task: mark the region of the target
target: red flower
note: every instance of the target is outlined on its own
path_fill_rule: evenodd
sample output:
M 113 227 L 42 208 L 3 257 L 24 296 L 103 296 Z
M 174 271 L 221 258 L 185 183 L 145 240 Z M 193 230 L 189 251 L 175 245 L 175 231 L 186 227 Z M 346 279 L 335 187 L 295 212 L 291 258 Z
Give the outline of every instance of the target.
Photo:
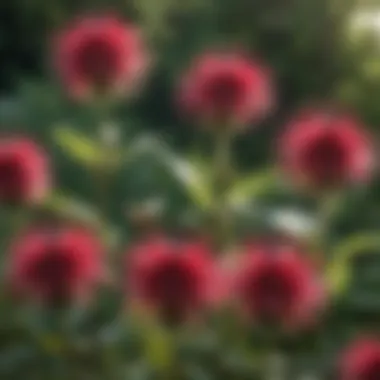
M 374 380 L 380 379 L 380 341 L 373 339 L 364 339 L 353 343 L 350 347 L 349 346 L 343 354 L 341 359 L 339 371 L 339 379 L 344 380 Z
M 49 231 L 45 228 L 40 230 L 32 230 L 16 242 L 11 253 L 9 273 L 12 287 L 15 293 L 48 304 L 58 304 L 76 300 L 83 300 L 88 298 L 96 285 L 103 279 L 102 251 L 101 244 L 90 232 L 82 228 L 65 228 Z
M 23 138 L 13 138 L 0 141 L 0 201 L 7 203 L 34 203 L 42 200 L 49 190 L 50 186 L 50 179 L 49 164 L 45 152 L 39 147 L 31 141 Z
M 297 252 L 296 248 L 288 245 L 280 246 L 258 244 L 257 248 L 252 248 L 244 254 L 238 266 L 233 295 L 238 300 L 238 304 L 249 319 L 260 323 L 265 322 L 274 323 L 289 329 L 298 326 L 308 326 L 314 319 L 322 304 L 323 296 L 322 285 L 312 265 Z
M 284 169 L 292 175 L 296 181 L 319 188 L 329 188 L 348 183 L 362 182 L 367 180 L 373 167 L 373 151 L 370 139 L 360 124 L 350 116 L 342 114 L 334 114 L 322 111 L 310 111 L 301 115 L 294 120 L 280 142 L 280 158 Z
M 147 60 L 139 30 L 131 25 L 126 25 L 116 18 L 105 16 L 94 16 L 81 19 L 77 21 L 59 35 L 54 47 L 54 63 L 63 83 L 73 97 L 81 99 L 86 98 L 94 94 L 111 94 L 123 93 L 135 86 L 146 68 Z
M 185 111 L 205 123 L 218 124 L 231 124 L 241 128 L 251 121 L 255 121 L 266 113 L 272 105 L 272 89 L 271 80 L 266 69 L 254 61 L 250 61 L 243 56 L 228 54 L 207 54 L 198 59 L 193 65 L 181 84 L 180 100 Z
M 128 285 L 131 296 L 146 306 L 153 308 L 164 320 L 178 322 L 201 310 L 211 302 L 214 295 L 212 291 L 214 271 L 210 255 L 205 246 L 200 244 L 175 243 L 166 239 L 152 240 L 146 244 L 140 244 L 128 252 L 127 261 L 130 265 L 127 277 Z

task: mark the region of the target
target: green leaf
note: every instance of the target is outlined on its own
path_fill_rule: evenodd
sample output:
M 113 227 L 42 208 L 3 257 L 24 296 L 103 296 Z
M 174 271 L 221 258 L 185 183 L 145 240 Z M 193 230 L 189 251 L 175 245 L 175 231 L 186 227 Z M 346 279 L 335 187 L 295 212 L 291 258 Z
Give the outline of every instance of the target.
M 133 308 L 133 324 L 135 328 L 139 333 L 142 343 L 145 358 L 154 369 L 165 372 L 172 366 L 175 354 L 175 346 L 174 331 L 167 329 L 153 316 L 146 310 L 138 308 Z
M 81 201 L 66 196 L 58 193 L 54 193 L 46 201 L 44 205 L 45 209 L 54 213 L 62 217 L 79 221 L 95 226 L 103 225 L 101 219 L 95 209 Z
M 171 151 L 169 147 L 160 140 L 154 136 L 144 135 L 134 143 L 129 151 L 129 159 L 132 160 L 148 154 L 158 161 L 182 186 L 193 201 L 197 205 L 202 209 L 208 209 L 212 203 L 212 198 L 211 185 L 208 174 L 204 167 L 188 159 L 182 157 Z
M 53 133 L 53 137 L 56 142 L 61 148 L 61 149 L 71 157 L 83 164 L 91 166 L 99 164 L 101 162 L 104 155 L 101 145 L 96 141 L 78 131 L 71 128 L 65 127 L 57 127 Z
M 123 157 L 124 160 L 129 163 L 133 163 L 137 160 L 143 156 L 151 155 L 155 157 L 159 156 L 162 149 L 164 149 L 160 140 L 154 136 L 145 132 L 144 134 L 140 135 L 132 140 L 129 144 L 127 148 L 124 152 Z
M 44 351 L 50 354 L 57 355 L 61 354 L 64 349 L 65 349 L 66 344 L 59 335 L 50 334 L 46 334 L 44 335 L 39 337 L 40 341 L 39 342 Z
M 275 181 L 276 175 L 275 171 L 271 169 L 267 169 L 257 173 L 252 174 L 238 180 L 236 184 L 232 188 L 228 196 L 230 205 L 235 206 L 243 205 L 266 191 L 269 187 L 273 186 Z
M 364 254 L 369 250 L 378 249 L 380 253 L 380 235 L 371 233 L 366 234 L 361 234 L 350 237 L 339 244 L 333 251 L 333 259 L 328 265 L 326 271 L 326 282 L 332 295 L 340 295 L 346 290 L 350 282 L 352 273 L 352 261 L 353 257 L 360 254 Z
M 147 329 L 147 332 L 145 336 L 145 353 L 149 361 L 153 367 L 159 369 L 163 369 L 167 368 L 171 365 L 173 358 L 174 354 L 173 349 L 173 344 L 167 332 L 157 326 L 153 326 L 153 328 Z
M 203 209 L 208 209 L 212 203 L 211 185 L 207 177 L 203 173 L 201 168 L 183 158 L 174 155 L 171 157 L 167 157 L 166 162 L 167 166 L 176 179 L 181 183 L 194 203 Z

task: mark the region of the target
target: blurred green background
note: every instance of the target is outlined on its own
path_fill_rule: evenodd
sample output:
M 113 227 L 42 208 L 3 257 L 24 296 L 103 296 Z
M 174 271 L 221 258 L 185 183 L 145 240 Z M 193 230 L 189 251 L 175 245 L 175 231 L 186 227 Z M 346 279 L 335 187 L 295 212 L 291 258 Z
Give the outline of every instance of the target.
M 1 58 L 0 91 L 6 97 L 28 96 L 27 92 L 40 91 L 46 94 L 44 86 L 54 78 L 49 70 L 48 49 L 54 31 L 75 15 L 98 9 L 116 12 L 136 21 L 142 25 L 154 55 L 154 70 L 133 112 L 144 127 L 168 133 L 176 146 L 188 145 L 192 140 L 193 134 L 191 128 L 187 128 L 179 118 L 173 105 L 173 87 L 177 77 L 194 55 L 211 46 L 243 47 L 255 56 L 263 58 L 274 71 L 278 85 L 279 97 L 278 108 L 266 127 L 252 133 L 255 137 L 245 136 L 238 142 L 242 165 L 250 166 L 269 154 L 268 144 L 274 133 L 296 108 L 310 102 L 337 100 L 343 104 L 354 108 L 372 128 L 379 124 L 380 111 L 376 104 L 380 89 L 379 39 L 379 17 L 376 25 L 354 30 L 356 15 L 367 10 L 375 14 L 379 1 L 349 0 L 174 0 L 126 0 L 88 1 L 54 0 L 47 2 L 40 0 L 5 0 L 0 4 L 0 48 Z M 2 114 L 2 123 L 7 121 Z M 49 99 L 53 100 L 50 92 Z
M 278 89 L 277 109 L 261 126 L 236 140 L 236 161 L 242 170 L 249 170 L 271 161 L 276 136 L 289 118 L 298 108 L 309 104 L 334 102 L 355 111 L 374 132 L 380 123 L 380 109 L 377 104 L 380 94 L 380 15 L 380 5 L 378 0 L 204 0 L 127 0 L 89 1 L 54 0 L 47 2 L 40 0 L 4 0 L 0 6 L 0 53 L 1 57 L 0 90 L 3 99 L 0 105 L 0 124 L 6 129 L 31 129 L 34 136 L 41 136 L 51 146 L 51 126 L 58 123 L 75 124 L 93 131 L 93 122 L 88 111 L 69 103 L 55 84 L 55 79 L 49 65 L 49 48 L 54 31 L 75 16 L 96 10 L 115 12 L 139 23 L 143 28 L 152 52 L 153 68 L 142 93 L 133 105 L 121 104 L 116 111 L 125 125 L 125 139 L 138 130 L 158 132 L 173 148 L 188 151 L 196 146 L 207 151 L 207 140 L 178 115 L 173 96 L 177 79 L 195 54 L 214 46 L 223 46 L 246 49 L 254 56 L 260 57 L 273 69 Z M 372 14 L 374 21 L 357 22 L 358 15 Z M 85 185 L 74 184 L 76 176 L 71 176 L 74 188 Z M 374 198 L 378 193 L 375 185 Z
M 174 152 L 183 156 L 199 155 L 200 150 L 207 159 L 209 140 L 181 118 L 175 106 L 174 93 L 176 82 L 192 57 L 206 49 L 215 46 L 247 49 L 254 56 L 260 57 L 273 69 L 278 89 L 277 109 L 261 126 L 238 138 L 235 143 L 236 161 L 243 177 L 251 177 L 251 172 L 272 163 L 275 139 L 288 119 L 298 108 L 311 103 L 333 102 L 356 111 L 376 137 L 380 120 L 380 1 L 350 0 L 100 0 L 1 0 L 0 5 L 0 124 L 1 132 L 26 131 L 44 144 L 53 157 L 58 191 L 70 197 L 96 206 L 98 196 L 94 194 L 91 173 L 58 147 L 53 137 L 56 126 L 69 126 L 90 135 L 96 135 L 96 120 L 92 111 L 69 102 L 58 87 L 49 65 L 49 47 L 54 31 L 76 15 L 99 9 L 115 12 L 139 23 L 143 28 L 152 52 L 153 68 L 141 94 L 132 104 L 120 104 L 115 111 L 115 118 L 121 127 L 122 142 L 132 150 L 139 136 L 154 134 Z M 196 213 L 191 197 L 169 168 L 149 155 L 131 165 L 124 165 L 115 179 L 109 183 L 110 199 L 106 212 L 108 219 L 122 231 L 124 242 L 130 239 L 130 231 L 125 224 L 125 212 L 133 205 L 151 198 L 162 198 L 166 206 L 165 221 L 171 228 L 188 222 L 187 216 Z M 346 325 L 368 327 L 370 322 L 377 328 L 380 313 L 379 278 L 380 262 L 374 255 L 358 256 L 353 283 L 339 312 L 339 334 Z M 357 189 L 345 195 L 339 212 L 329 226 L 329 238 L 334 243 L 352 234 L 364 232 L 377 235 L 380 227 L 380 184 L 376 175 L 369 189 Z M 265 223 L 263 215 L 271 215 L 273 210 L 293 209 L 310 212 L 313 217 L 316 203 L 274 182 L 254 200 L 255 216 L 241 216 L 242 229 L 250 231 Z M 156 143 L 149 138 L 147 150 L 153 151 Z M 370 247 L 371 254 L 380 252 Z
M 273 149 L 276 137 L 288 119 L 298 108 L 309 104 L 334 102 L 356 112 L 375 134 L 380 123 L 380 108 L 377 103 L 380 96 L 380 3 L 376 0 L 137 0 L 82 1 L 62 0 L 3 0 L 0 5 L 0 51 L 1 61 L 0 84 L 0 124 L 3 131 L 25 130 L 44 143 L 56 158 L 58 183 L 62 188 L 83 198 L 91 199 L 92 185 L 85 170 L 63 155 L 54 143 L 51 133 L 56 125 L 70 125 L 94 135 L 96 122 L 92 111 L 69 102 L 56 84 L 54 75 L 49 65 L 49 48 L 54 32 L 75 16 L 98 10 L 118 13 L 140 24 L 144 31 L 152 52 L 153 68 L 141 94 L 132 104 L 122 104 L 114 111 L 122 125 L 122 139 L 126 143 L 142 132 L 156 133 L 175 150 L 191 155 L 196 149 L 208 153 L 207 138 L 181 118 L 176 109 L 174 94 L 177 79 L 195 55 L 210 47 L 244 48 L 254 56 L 260 57 L 273 69 L 278 89 L 277 109 L 261 126 L 238 138 L 235 143 L 236 161 L 243 173 L 273 162 Z M 178 205 L 186 203 L 186 196 L 178 190 L 169 175 L 162 173 L 163 178 L 155 179 L 159 172 L 152 167 L 158 164 L 148 160 L 143 170 L 137 165 L 124 170 L 113 190 L 113 214 L 122 219 L 121 205 L 130 197 L 134 202 L 154 195 L 166 195 L 176 215 Z M 355 198 L 361 212 L 352 219 L 343 218 L 345 233 L 351 229 L 371 227 L 379 222 L 378 209 L 380 202 L 379 186 L 376 178 L 365 198 Z M 348 224 L 351 219 L 355 226 Z M 297 194 L 295 201 L 300 201 Z

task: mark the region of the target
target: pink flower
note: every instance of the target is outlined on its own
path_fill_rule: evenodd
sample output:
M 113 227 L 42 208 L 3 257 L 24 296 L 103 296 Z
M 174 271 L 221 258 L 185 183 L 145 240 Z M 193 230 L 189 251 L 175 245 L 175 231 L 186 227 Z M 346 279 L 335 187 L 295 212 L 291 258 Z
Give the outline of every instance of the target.
M 368 180 L 374 165 L 374 151 L 369 137 L 360 123 L 350 116 L 343 114 L 334 114 L 328 111 L 313 110 L 305 112 L 294 119 L 280 142 L 280 163 L 286 172 L 290 174 L 296 182 L 319 188 L 329 188 L 352 183 L 364 182 Z
M 343 353 L 341 357 L 338 380 L 374 380 L 380 378 L 380 342 L 372 337 L 367 339 L 362 339 L 351 344 Z
M 139 82 L 146 68 L 147 60 L 140 31 L 135 26 L 122 23 L 119 19 L 109 16 L 90 16 L 77 20 L 60 34 L 55 42 L 53 55 L 55 68 L 63 83 L 70 95 L 77 99 L 87 99 L 93 95 L 116 94 L 123 94 L 127 91 L 131 91 Z
M 0 141 L 0 201 L 5 203 L 28 204 L 36 203 L 40 201 L 46 196 L 50 189 L 51 176 L 48 159 L 45 152 L 33 142 L 25 138 L 8 138 Z
M 238 128 L 244 128 L 249 122 L 258 120 L 267 113 L 272 105 L 273 99 L 271 79 L 267 69 L 256 62 L 238 54 L 208 53 L 198 58 L 184 77 L 181 86 L 179 95 L 181 106 L 186 113 L 194 117 L 199 121 L 214 126 L 232 126 Z
M 82 228 L 68 228 L 62 228 L 49 230 L 45 228 L 40 230 L 32 229 L 17 240 L 12 248 L 11 253 L 9 270 L 10 282 L 15 293 L 30 299 L 40 301 L 47 304 L 57 304 L 75 301 L 82 301 L 91 296 L 96 286 L 104 277 L 104 269 L 102 259 L 102 246 L 96 237 L 89 231 Z
M 156 311 L 166 321 L 179 322 L 203 310 L 213 302 L 213 291 L 215 275 L 215 269 L 209 252 L 204 245 L 175 242 L 166 239 L 157 239 L 134 247 L 128 252 L 127 261 L 128 268 L 127 275 L 128 289 L 133 300 L 137 300 L 142 304 Z
M 249 320 L 258 323 L 273 323 L 289 329 L 309 326 L 314 322 L 323 303 L 324 293 L 321 281 L 314 267 L 297 250 L 294 246 L 286 245 L 260 244 L 255 247 L 251 247 L 241 258 L 237 268 L 237 272 L 233 287 L 233 296 L 237 301 L 238 307 Z

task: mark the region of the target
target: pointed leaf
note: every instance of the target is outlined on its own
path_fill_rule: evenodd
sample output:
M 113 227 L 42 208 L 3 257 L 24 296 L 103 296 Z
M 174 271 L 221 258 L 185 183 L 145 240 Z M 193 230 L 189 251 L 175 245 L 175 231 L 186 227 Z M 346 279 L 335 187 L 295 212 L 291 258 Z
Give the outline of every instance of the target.
M 86 165 L 96 165 L 100 163 L 103 157 L 103 151 L 99 143 L 91 138 L 74 129 L 66 127 L 60 127 L 55 129 L 53 135 L 54 139 L 64 152 L 79 162 Z
M 283 208 L 281 209 L 277 208 L 268 212 L 267 213 L 267 217 L 271 225 L 278 229 L 287 233 L 292 236 L 305 239 L 311 237 L 315 230 L 316 230 L 317 222 L 311 215 L 299 209 L 291 208 Z
M 147 133 L 134 138 L 129 145 L 124 154 L 124 159 L 127 161 L 132 162 L 137 159 L 143 156 L 150 155 L 154 157 L 160 156 L 165 149 L 167 149 L 163 142 L 160 139 L 153 135 Z
M 229 196 L 229 201 L 232 206 L 238 206 L 243 205 L 254 199 L 256 197 L 264 192 L 269 188 L 274 185 L 276 174 L 274 170 L 267 169 L 261 172 L 252 174 L 245 177 L 237 181 L 231 190 Z
M 372 234 L 367 234 L 354 235 L 338 245 L 333 252 L 334 257 L 327 267 L 326 274 L 326 280 L 330 290 L 333 295 L 338 295 L 345 291 L 349 285 L 352 272 L 352 260 L 354 256 L 365 253 L 369 250 L 378 249 L 380 254 L 380 236 L 377 234 Z
M 154 136 L 145 135 L 135 141 L 128 153 L 128 157 L 130 160 L 138 158 L 147 154 L 158 160 L 169 173 L 181 184 L 195 204 L 196 204 L 203 209 L 207 209 L 211 205 L 212 199 L 210 184 L 207 175 L 202 168 L 195 163 L 182 157 L 171 151 L 169 147 L 162 141 Z
M 44 205 L 47 210 L 55 213 L 60 216 L 88 223 L 94 226 L 98 226 L 102 224 L 100 218 L 95 209 L 88 205 L 76 199 L 71 198 L 62 194 L 57 193 L 51 195 Z
M 167 329 L 155 319 L 155 317 L 146 310 L 142 309 L 137 306 L 132 310 L 133 323 L 135 327 L 139 332 L 142 342 L 145 357 L 153 368 L 159 371 L 166 371 L 172 365 L 175 353 L 174 340 L 173 332 Z
M 167 166 L 176 179 L 181 183 L 194 203 L 203 209 L 208 209 L 212 203 L 211 186 L 206 176 L 202 174 L 202 170 L 189 161 L 177 156 L 172 155 L 166 157 L 165 162 Z

